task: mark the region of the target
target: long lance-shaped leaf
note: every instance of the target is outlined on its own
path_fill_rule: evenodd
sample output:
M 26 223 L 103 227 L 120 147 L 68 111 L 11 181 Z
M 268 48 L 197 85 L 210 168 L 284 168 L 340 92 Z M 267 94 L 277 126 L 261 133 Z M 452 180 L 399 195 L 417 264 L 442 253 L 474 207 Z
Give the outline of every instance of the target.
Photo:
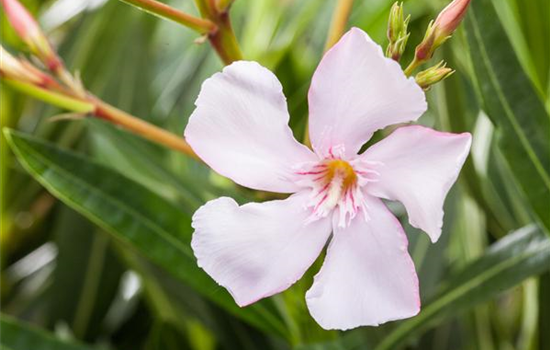
M 550 118 L 541 99 L 520 64 L 501 24 L 491 0 L 477 0 L 472 2 L 466 22 L 467 33 L 475 79 L 484 109 L 496 126 L 499 137 L 499 144 L 511 170 L 538 218 L 550 236 L 550 173 Z
M 451 279 L 443 289 L 433 300 L 425 305 L 419 315 L 402 323 L 396 328 L 377 346 L 374 350 L 395 350 L 413 336 L 418 336 L 436 321 L 448 316 L 455 315 L 497 295 L 501 292 L 514 286 L 531 276 L 539 274 L 550 269 L 550 239 L 542 233 L 541 229 L 533 225 L 521 229 L 510 234 L 490 247 L 484 255 L 464 268 L 461 272 Z
M 32 137 L 18 132 L 5 130 L 6 137 L 21 163 L 31 175 L 55 196 L 124 243 L 129 245 L 196 291 L 217 304 L 266 332 L 286 337 L 286 328 L 269 301 L 264 301 L 243 309 L 239 308 L 224 289 L 220 287 L 198 267 L 190 247 L 190 219 L 177 207 L 151 191 L 116 172 L 89 159 L 63 150 Z
M 29 350 L 33 349 L 40 350 L 90 350 L 94 349 L 93 347 L 75 343 L 68 342 L 55 338 L 55 336 L 45 331 L 18 321 L 6 315 L 0 315 L 0 332 L 2 335 L 0 338 L 0 348 L 8 350 Z

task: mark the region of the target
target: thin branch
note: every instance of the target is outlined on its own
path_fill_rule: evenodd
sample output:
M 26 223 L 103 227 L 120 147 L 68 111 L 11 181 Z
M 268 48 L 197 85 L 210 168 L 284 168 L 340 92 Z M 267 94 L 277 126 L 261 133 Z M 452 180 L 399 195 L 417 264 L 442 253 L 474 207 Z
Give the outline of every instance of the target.
M 325 50 L 330 49 L 341 37 L 344 34 L 349 17 L 353 4 L 354 0 L 338 0 L 332 19 L 331 25 L 325 46 Z
M 216 24 L 209 20 L 193 16 L 162 3 L 154 0 L 119 0 L 126 3 L 127 3 L 147 12 L 157 16 L 161 18 L 168 19 L 190 28 L 202 34 L 210 33 L 216 31 Z

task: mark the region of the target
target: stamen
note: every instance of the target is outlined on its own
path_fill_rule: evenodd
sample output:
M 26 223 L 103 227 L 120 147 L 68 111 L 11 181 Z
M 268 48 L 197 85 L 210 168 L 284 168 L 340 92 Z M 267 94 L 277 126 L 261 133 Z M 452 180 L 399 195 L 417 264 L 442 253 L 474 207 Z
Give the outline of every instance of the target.
M 307 206 L 312 208 L 312 215 L 308 221 L 309 222 L 328 216 L 337 208 L 338 220 L 338 226 L 344 227 L 350 224 L 351 220 L 356 217 L 358 211 L 363 211 L 364 217 L 368 219 L 367 209 L 364 203 L 363 193 L 361 187 L 370 182 L 376 181 L 379 175 L 373 168 L 375 164 L 355 159 L 349 162 L 334 154 L 331 148 L 328 157 L 324 160 L 319 162 L 304 164 L 295 172 L 298 176 L 295 183 L 312 189 L 310 200 Z

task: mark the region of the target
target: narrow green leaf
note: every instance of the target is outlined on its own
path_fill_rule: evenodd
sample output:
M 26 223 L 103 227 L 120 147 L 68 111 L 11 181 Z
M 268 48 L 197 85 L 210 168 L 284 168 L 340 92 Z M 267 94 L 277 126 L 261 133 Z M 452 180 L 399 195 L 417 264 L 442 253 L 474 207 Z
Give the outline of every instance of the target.
M 550 118 L 540 97 L 522 68 L 500 22 L 491 0 L 477 0 L 472 3 L 466 22 L 467 33 L 474 74 L 484 109 L 496 126 L 499 138 L 499 145 L 517 181 L 531 205 L 534 212 L 550 235 L 550 162 Z
M 28 135 L 6 129 L 5 135 L 21 163 L 31 175 L 55 196 L 124 243 L 130 245 L 159 266 L 210 300 L 259 328 L 281 336 L 286 336 L 286 329 L 283 322 L 273 309 L 269 300 L 242 309 L 237 306 L 227 292 L 217 284 L 198 267 L 189 244 L 191 234 L 190 219 L 177 207 L 151 191 L 114 171 L 87 158 L 62 150 Z
M 455 315 L 497 295 L 501 292 L 514 286 L 531 276 L 539 274 L 550 269 L 550 239 L 543 234 L 541 229 L 533 225 L 521 229 L 510 234 L 490 247 L 484 255 L 464 268 L 460 273 L 453 277 L 433 300 L 425 305 L 419 315 L 402 323 L 387 336 L 375 349 L 380 350 L 392 350 L 396 349 L 411 337 L 420 335 L 436 321 L 451 315 Z
M 93 348 L 85 345 L 67 342 L 56 338 L 54 335 L 30 325 L 23 323 L 5 315 L 0 315 L 0 332 L 2 335 L 0 338 L 0 348 L 14 350 L 92 350 Z

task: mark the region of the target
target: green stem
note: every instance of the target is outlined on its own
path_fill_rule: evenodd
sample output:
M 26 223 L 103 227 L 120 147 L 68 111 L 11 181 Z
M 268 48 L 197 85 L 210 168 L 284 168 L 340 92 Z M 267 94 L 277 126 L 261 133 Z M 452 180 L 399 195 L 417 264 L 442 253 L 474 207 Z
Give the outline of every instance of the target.
M 225 64 L 227 65 L 235 61 L 242 60 L 243 57 L 234 33 L 232 27 L 228 12 L 218 13 L 218 17 L 216 23 L 218 26 L 218 30 L 209 34 L 209 39 L 211 44 Z
M 411 63 L 409 65 L 404 71 L 405 75 L 407 76 L 411 76 L 415 69 L 423 63 L 424 62 L 420 61 L 415 57 Z
M 73 98 L 54 92 L 41 88 L 31 84 L 13 80 L 8 78 L 2 78 L 2 81 L 14 89 L 38 99 L 61 108 L 72 111 L 76 113 L 87 114 L 92 112 L 95 110 L 95 106 L 91 103 Z
M 142 10 L 162 18 L 171 20 L 182 25 L 190 28 L 202 34 L 206 34 L 216 30 L 216 25 L 211 20 L 195 17 L 173 8 L 163 3 L 153 0 L 119 0 L 136 7 Z
M 231 6 L 234 1 L 235 0 L 218 0 L 217 3 L 217 10 L 220 12 L 224 12 L 228 11 L 229 7 Z

